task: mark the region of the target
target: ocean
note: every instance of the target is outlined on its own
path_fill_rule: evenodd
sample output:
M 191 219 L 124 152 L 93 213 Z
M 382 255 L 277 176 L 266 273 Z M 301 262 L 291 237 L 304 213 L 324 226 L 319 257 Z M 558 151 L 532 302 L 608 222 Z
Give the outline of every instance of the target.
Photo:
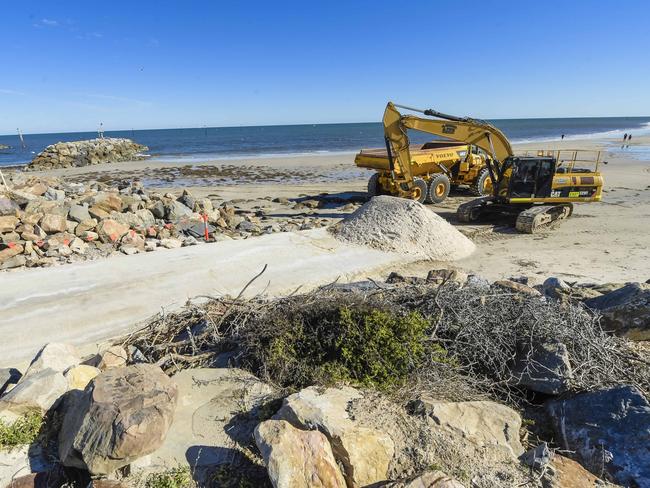
M 355 151 L 364 148 L 384 146 L 382 127 L 380 123 L 347 123 L 342 124 L 285 125 L 271 126 L 223 127 L 145 130 L 105 131 L 105 137 L 127 137 L 150 148 L 150 153 L 154 159 L 170 161 L 220 159 L 247 157 L 268 157 L 293 154 L 328 153 Z M 601 138 L 621 138 L 625 132 L 636 136 L 650 134 L 650 117 L 608 117 L 604 118 L 505 119 L 489 121 L 504 132 L 512 142 L 540 142 L 560 139 L 562 133 L 566 139 Z M 26 149 L 22 148 L 17 134 L 0 136 L 0 145 L 9 145 L 9 149 L 0 149 L 0 166 L 27 163 L 48 145 L 58 142 L 97 138 L 96 132 L 28 134 L 24 135 Z M 411 142 L 421 143 L 431 139 L 430 135 L 411 131 Z

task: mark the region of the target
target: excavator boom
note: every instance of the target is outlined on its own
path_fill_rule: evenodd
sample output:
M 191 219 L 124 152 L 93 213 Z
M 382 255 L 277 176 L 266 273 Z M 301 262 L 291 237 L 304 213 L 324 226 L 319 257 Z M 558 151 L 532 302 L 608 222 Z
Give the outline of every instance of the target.
M 384 130 L 392 171 L 395 165 L 399 166 L 400 174 L 405 193 L 409 193 L 412 189 L 413 177 L 410 164 L 411 158 L 407 130 L 417 130 L 479 147 L 493 158 L 492 162 L 487 163 L 493 183 L 501 179 L 500 162 L 513 155 L 513 150 L 507 138 L 500 130 L 488 123 L 474 119 L 457 117 L 441 113 L 431 109 L 425 110 L 420 110 L 399 105 L 389 102 L 386 107 L 383 120 Z M 426 118 L 413 115 L 402 115 L 397 107 L 419 112 L 425 115 L 436 118 Z

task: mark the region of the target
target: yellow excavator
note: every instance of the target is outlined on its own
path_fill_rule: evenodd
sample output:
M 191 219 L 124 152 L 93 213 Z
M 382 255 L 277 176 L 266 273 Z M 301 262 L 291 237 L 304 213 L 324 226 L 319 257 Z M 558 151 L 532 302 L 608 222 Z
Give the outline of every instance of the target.
M 411 159 L 408 130 L 417 130 L 476 147 L 488 154 L 486 165 L 490 180 L 492 194 L 460 205 L 457 211 L 457 217 L 460 222 L 472 222 L 491 217 L 516 217 L 516 230 L 526 233 L 533 233 L 571 215 L 574 203 L 600 201 L 604 179 L 598 169 L 602 159 L 599 151 L 589 159 L 582 159 L 582 151 L 540 151 L 535 156 L 515 155 L 508 139 L 501 131 L 487 122 L 467 117 L 457 117 L 438 112 L 432 109 L 422 110 L 389 102 L 384 113 L 384 131 L 390 171 L 398 189 L 399 196 L 418 199 L 420 189 L 415 185 L 410 163 Z M 575 168 L 578 163 L 595 163 L 594 170 Z M 428 117 L 400 114 L 398 108 L 420 113 Z

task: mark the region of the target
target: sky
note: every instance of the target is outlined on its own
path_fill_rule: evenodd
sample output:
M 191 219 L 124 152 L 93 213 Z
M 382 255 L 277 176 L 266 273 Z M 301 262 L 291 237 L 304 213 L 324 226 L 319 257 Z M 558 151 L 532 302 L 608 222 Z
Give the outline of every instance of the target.
M 1 17 L 0 42 L 0 134 L 52 132 L 95 131 L 101 122 L 106 130 L 187 127 L 380 121 L 386 101 L 480 118 L 501 118 L 611 116 L 650 116 L 650 4 L 647 0 L 589 1 L 382 1 L 272 1 L 60 1 L 0 0 Z

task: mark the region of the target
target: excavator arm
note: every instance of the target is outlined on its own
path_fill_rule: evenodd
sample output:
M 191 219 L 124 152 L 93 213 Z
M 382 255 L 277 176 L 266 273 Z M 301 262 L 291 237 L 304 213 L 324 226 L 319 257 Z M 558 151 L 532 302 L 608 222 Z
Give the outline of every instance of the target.
M 493 183 L 500 181 L 502 174 L 502 162 L 513 154 L 511 146 L 505 135 L 497 128 L 485 122 L 469 118 L 461 118 L 448 115 L 432 110 L 420 110 L 395 104 L 388 102 L 383 119 L 385 137 L 392 176 L 405 196 L 410 197 L 413 191 L 413 175 L 411 169 L 411 157 L 409 145 L 408 129 L 417 130 L 479 147 L 492 157 L 492 161 L 488 161 L 488 169 L 496 192 L 498 185 Z M 434 118 L 425 118 L 413 115 L 403 115 L 398 111 L 398 107 L 421 113 Z M 396 166 L 399 170 L 399 175 L 395 170 Z

